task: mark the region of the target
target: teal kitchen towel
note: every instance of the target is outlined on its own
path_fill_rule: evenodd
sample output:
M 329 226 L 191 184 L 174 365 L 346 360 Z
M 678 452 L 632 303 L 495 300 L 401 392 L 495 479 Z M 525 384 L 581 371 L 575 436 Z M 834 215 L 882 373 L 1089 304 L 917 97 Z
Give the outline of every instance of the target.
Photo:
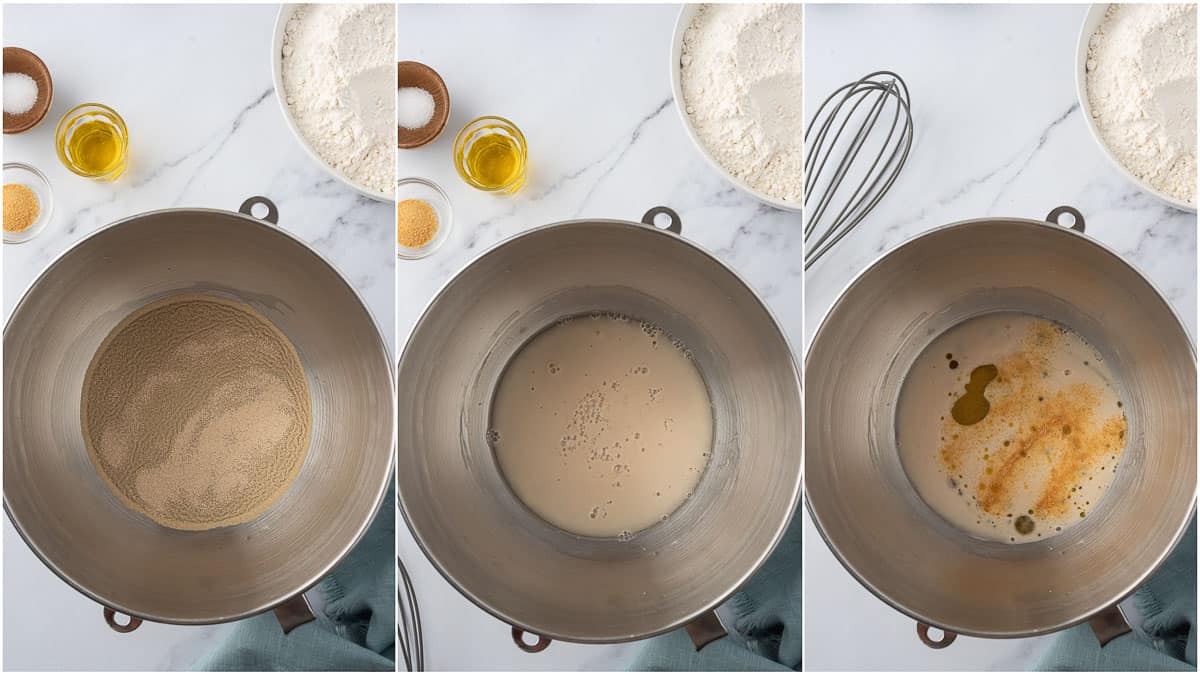
M 1059 671 L 1196 671 L 1196 624 L 1197 614 L 1196 521 L 1194 517 L 1184 535 L 1164 564 L 1135 594 L 1133 600 L 1142 617 L 1134 632 L 1116 639 L 1102 649 L 1086 623 L 1064 631 L 1038 665 L 1038 670 Z
M 284 634 L 272 611 L 235 623 L 218 647 L 194 665 L 197 670 L 228 671 L 395 671 L 395 508 L 394 481 L 365 537 L 318 586 L 327 603 L 315 620 Z
M 799 506 L 782 540 L 763 566 L 731 600 L 735 621 L 729 636 L 715 641 L 696 651 L 686 631 L 682 629 L 648 640 L 631 665 L 630 670 L 675 671 L 741 671 L 800 670 L 802 650 L 801 517 Z

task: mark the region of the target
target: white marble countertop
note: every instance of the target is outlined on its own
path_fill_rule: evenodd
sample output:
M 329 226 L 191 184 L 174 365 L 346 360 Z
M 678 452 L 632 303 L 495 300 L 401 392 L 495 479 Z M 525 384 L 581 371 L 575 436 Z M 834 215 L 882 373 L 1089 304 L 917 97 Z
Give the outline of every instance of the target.
M 4 136 L 3 160 L 27 162 L 41 169 L 51 181 L 56 201 L 52 223 L 30 243 L 3 246 L 3 309 L 6 318 L 24 290 L 48 263 L 75 242 L 107 223 L 142 212 L 173 207 L 208 207 L 236 211 L 247 196 L 264 194 L 278 204 L 281 225 L 312 244 L 338 267 L 365 298 L 390 344 L 394 344 L 394 294 L 393 205 L 363 199 L 331 178 L 309 158 L 288 131 L 273 92 L 269 56 L 277 7 L 269 5 L 175 6 L 131 5 L 70 5 L 23 6 L 5 4 L 3 44 L 28 48 L 38 54 L 51 69 L 55 90 L 52 110 L 40 125 L 26 134 Z M 4 667 L 9 670 L 132 670 L 185 669 L 220 637 L 222 627 L 179 627 L 145 623 L 135 634 L 119 635 L 104 625 L 100 607 L 63 583 L 39 562 L 4 518 Z M 84 101 L 109 104 L 123 116 L 130 130 L 130 172 L 113 184 L 95 184 L 68 172 L 55 157 L 53 127 L 69 108 Z
M 499 240 L 538 225 L 584 217 L 640 220 L 645 211 L 658 204 L 674 208 L 683 219 L 683 236 L 714 252 L 744 275 L 774 310 L 795 346 L 801 337 L 801 235 L 799 215 L 766 208 L 730 186 L 708 165 L 689 142 L 672 101 L 668 66 L 670 42 L 678 7 L 613 5 L 399 6 L 398 58 L 422 61 L 441 73 L 451 93 L 451 118 L 444 133 L 429 146 L 399 153 L 399 175 L 431 178 L 448 190 L 455 213 L 454 230 L 443 249 L 425 260 L 399 262 L 397 332 L 406 337 L 431 297 L 456 271 Z M 468 602 L 430 566 L 405 528 L 399 528 L 399 553 L 411 569 L 423 611 L 428 667 L 437 670 L 543 670 L 622 669 L 637 649 L 637 645 L 589 646 L 555 643 L 539 655 L 526 655 L 512 644 L 508 627 Z M 450 159 L 454 135 L 471 118 L 492 113 L 511 118 L 527 136 L 530 156 L 529 183 L 514 197 L 498 197 L 475 191 L 458 178 Z
M 1084 215 L 1088 234 L 1111 247 L 1148 276 L 1169 299 L 1194 338 L 1196 325 L 1196 216 L 1169 209 L 1125 180 L 1095 146 L 1076 103 L 1073 83 L 1075 42 L 1087 6 L 855 6 L 809 5 L 806 16 L 806 92 L 809 111 L 835 87 L 877 69 L 893 69 L 910 84 L 916 132 L 913 154 L 893 190 L 866 221 L 806 274 L 805 345 L 843 287 L 880 254 L 919 232 L 958 220 L 992 215 L 1042 218 L 1058 204 L 1075 205 Z M 918 643 L 914 622 L 888 607 L 855 582 L 831 554 L 805 514 L 806 670 L 1026 670 L 1044 650 L 1048 638 L 1003 641 L 962 638 L 943 651 L 933 651 Z

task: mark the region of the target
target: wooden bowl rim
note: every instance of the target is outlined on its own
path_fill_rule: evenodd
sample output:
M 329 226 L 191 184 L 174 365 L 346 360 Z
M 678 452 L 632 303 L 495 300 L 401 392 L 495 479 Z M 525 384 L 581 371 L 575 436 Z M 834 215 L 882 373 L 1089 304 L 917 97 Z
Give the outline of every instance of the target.
M 13 46 L 4 46 L 4 73 L 17 72 L 28 74 L 32 74 L 25 70 L 9 69 L 9 65 L 12 55 L 16 55 L 32 64 L 32 70 L 39 74 L 44 76 L 46 83 L 46 91 L 44 95 L 39 95 L 39 99 L 35 104 L 34 108 L 20 115 L 11 115 L 4 113 L 3 134 L 18 134 L 29 130 L 41 123 L 45 118 L 51 108 L 53 97 L 53 81 L 49 68 L 37 54 L 25 48 Z M 10 125 L 9 119 L 21 120 Z
M 438 72 L 428 65 L 418 61 L 397 61 L 398 84 L 397 88 L 408 86 L 420 86 L 432 82 L 436 84 L 436 91 L 432 91 L 436 102 L 440 98 L 445 101 L 444 105 L 435 107 L 434 117 L 424 128 L 417 130 L 404 129 L 398 126 L 398 147 L 402 149 L 413 149 L 428 144 L 437 138 L 444 130 L 449 120 L 451 103 L 448 87 Z M 425 78 L 420 80 L 404 76 L 416 72 L 424 73 Z M 419 135 L 415 135 L 417 131 L 424 132 Z M 410 140 L 402 140 L 407 135 Z

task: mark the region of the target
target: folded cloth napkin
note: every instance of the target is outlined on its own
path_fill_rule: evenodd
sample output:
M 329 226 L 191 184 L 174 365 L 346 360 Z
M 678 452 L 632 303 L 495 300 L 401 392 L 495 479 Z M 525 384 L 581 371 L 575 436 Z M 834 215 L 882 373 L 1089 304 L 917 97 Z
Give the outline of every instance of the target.
M 1185 534 L 1159 570 L 1134 594 L 1133 601 L 1143 618 L 1133 632 L 1114 640 L 1102 649 L 1086 623 L 1064 631 L 1056 640 L 1038 665 L 1038 670 L 1059 671 L 1196 671 L 1197 612 L 1196 521 L 1194 517 Z
M 686 632 L 682 629 L 648 640 L 630 665 L 630 670 L 679 671 L 737 671 L 800 670 L 802 650 L 801 517 L 800 506 L 796 511 L 782 540 L 763 566 L 731 600 L 735 621 L 729 636 L 713 641 L 697 652 Z
M 318 586 L 327 603 L 315 620 L 284 634 L 272 611 L 233 624 L 221 643 L 194 666 L 196 670 L 233 671 L 395 671 L 395 496 L 392 487 L 364 537 Z

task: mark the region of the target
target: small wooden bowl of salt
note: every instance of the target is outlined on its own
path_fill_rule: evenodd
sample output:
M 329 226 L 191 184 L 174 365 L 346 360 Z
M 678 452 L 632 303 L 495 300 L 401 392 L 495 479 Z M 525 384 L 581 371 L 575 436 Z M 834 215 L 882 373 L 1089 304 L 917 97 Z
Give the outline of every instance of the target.
M 400 61 L 398 65 L 397 117 L 398 125 L 398 147 L 403 149 L 417 148 L 432 142 L 444 129 L 449 118 L 450 102 L 448 89 L 439 74 L 427 65 L 413 61 Z
M 31 129 L 43 120 L 50 109 L 53 96 L 53 84 L 49 70 L 43 61 L 34 53 L 20 47 L 3 47 L 3 134 L 17 134 Z

